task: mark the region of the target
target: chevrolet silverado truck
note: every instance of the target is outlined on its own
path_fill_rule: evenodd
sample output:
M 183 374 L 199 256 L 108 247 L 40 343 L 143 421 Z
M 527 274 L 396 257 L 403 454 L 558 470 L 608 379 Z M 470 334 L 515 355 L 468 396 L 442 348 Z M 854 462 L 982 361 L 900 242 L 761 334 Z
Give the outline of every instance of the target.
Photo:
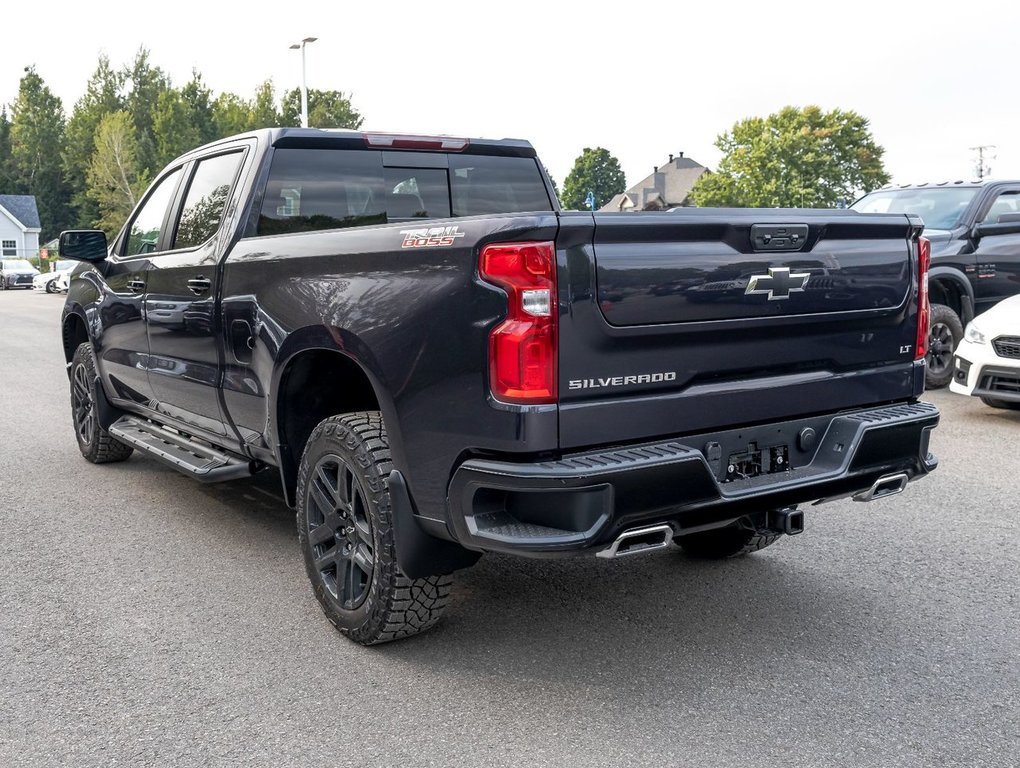
M 315 595 L 329 620 L 352 640 L 367 645 L 411 635 L 435 624 L 450 595 L 452 574 L 490 551 L 540 558 L 587 554 L 614 559 L 676 544 L 693 557 L 729 557 L 751 552 L 804 529 L 803 505 L 845 497 L 866 501 L 890 496 L 937 467 L 928 445 L 939 411 L 918 398 L 924 389 L 928 248 L 918 217 L 844 211 L 691 209 L 670 213 L 563 212 L 534 150 L 527 142 L 300 129 L 269 129 L 213 143 L 180 157 L 159 174 L 112 243 L 100 230 L 62 233 L 61 256 L 83 261 L 74 272 L 61 320 L 74 430 L 83 457 L 94 463 L 119 462 L 136 450 L 202 481 L 232 480 L 274 467 L 296 515 L 300 546 Z
M 929 275 L 931 314 L 926 380 L 927 388 L 944 387 L 954 377 L 953 354 L 963 338 L 966 324 L 1005 298 L 1020 293 L 1020 181 L 982 180 L 891 186 L 869 193 L 851 207 L 865 213 L 902 213 L 920 216 L 925 224 L 924 236 L 931 241 L 932 259 Z

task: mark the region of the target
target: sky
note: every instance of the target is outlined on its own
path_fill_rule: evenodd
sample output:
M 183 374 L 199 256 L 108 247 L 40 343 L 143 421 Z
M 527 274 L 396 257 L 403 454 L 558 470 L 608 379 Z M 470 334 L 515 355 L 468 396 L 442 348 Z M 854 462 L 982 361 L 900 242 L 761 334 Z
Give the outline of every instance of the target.
M 313 35 L 319 39 L 307 47 L 307 86 L 347 92 L 370 130 L 529 139 L 560 185 L 584 147 L 604 146 L 620 160 L 629 187 L 678 152 L 713 168 L 720 158 L 714 139 L 742 118 L 772 113 L 787 104 L 856 110 L 867 118 L 895 183 L 975 178 L 976 145 L 995 145 L 988 162 L 995 178 L 1020 178 L 1020 2 L 926 0 L 772 2 L 531 2 L 372 2 L 222 3 L 179 0 L 168 6 L 119 1 L 84 3 L 39 1 L 10 4 L 2 12 L 7 33 L 0 48 L 0 103 L 13 103 L 24 68 L 33 64 L 70 114 L 102 52 L 117 66 L 128 64 L 142 45 L 179 86 L 197 69 L 213 92 L 232 91 L 248 99 L 260 82 L 272 78 L 279 92 L 301 83 L 301 56 L 288 45 Z

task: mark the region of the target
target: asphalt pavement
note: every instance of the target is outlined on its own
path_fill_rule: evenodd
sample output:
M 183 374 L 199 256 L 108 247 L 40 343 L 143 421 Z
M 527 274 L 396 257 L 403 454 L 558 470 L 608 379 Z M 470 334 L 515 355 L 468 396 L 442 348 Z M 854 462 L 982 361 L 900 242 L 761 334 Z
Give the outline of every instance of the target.
M 73 437 L 58 323 L 62 297 L 7 291 L 0 301 L 0 766 L 827 766 L 1020 766 L 1020 412 L 996 411 L 945 390 L 928 394 L 944 415 L 932 442 L 941 468 L 899 496 L 871 504 L 840 502 L 806 510 L 806 532 L 743 560 L 704 564 L 671 550 L 615 562 L 580 559 L 545 562 L 490 555 L 457 578 L 453 602 L 438 628 L 418 638 L 365 650 L 336 634 L 313 600 L 298 549 L 293 514 L 281 500 L 275 475 L 205 487 L 138 453 L 123 465 L 93 466 L 80 457 Z

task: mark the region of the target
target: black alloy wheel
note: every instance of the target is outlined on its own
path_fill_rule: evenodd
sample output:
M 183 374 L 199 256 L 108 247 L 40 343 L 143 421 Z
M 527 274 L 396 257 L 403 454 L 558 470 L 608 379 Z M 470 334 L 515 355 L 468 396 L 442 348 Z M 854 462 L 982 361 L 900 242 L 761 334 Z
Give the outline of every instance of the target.
M 362 646 L 383 643 L 417 634 L 437 624 L 448 601 L 453 577 L 440 572 L 411 579 L 401 569 L 397 559 L 393 504 L 387 481 L 393 467 L 385 426 L 378 410 L 330 416 L 319 423 L 307 438 L 298 470 L 296 517 L 299 543 L 313 591 L 326 617 L 342 633 Z
M 942 377 L 947 370 L 951 368 L 956 341 L 951 328 L 943 321 L 932 325 L 929 342 L 928 359 L 928 369 L 934 377 Z
M 72 377 L 72 390 L 71 394 L 74 425 L 79 442 L 84 447 L 90 446 L 94 437 L 96 422 L 95 411 L 88 374 L 85 365 L 79 364 L 74 367 Z
M 953 375 L 953 364 L 955 349 L 962 339 L 964 332 L 962 321 L 954 309 L 942 304 L 932 304 L 930 310 L 930 327 L 926 360 L 925 383 L 927 388 L 934 389 L 948 386 Z
M 328 453 L 318 461 L 307 487 L 307 533 L 309 545 L 313 548 L 314 565 L 324 589 L 340 608 L 350 611 L 361 606 L 369 593 L 375 564 L 373 530 L 365 493 L 358 477 L 342 456 Z
M 80 452 L 88 461 L 98 464 L 122 461 L 129 457 L 133 449 L 115 439 L 100 422 L 97 400 L 100 385 L 95 365 L 94 354 L 90 343 L 84 342 L 78 346 L 72 359 L 70 382 L 70 395 L 73 427 Z

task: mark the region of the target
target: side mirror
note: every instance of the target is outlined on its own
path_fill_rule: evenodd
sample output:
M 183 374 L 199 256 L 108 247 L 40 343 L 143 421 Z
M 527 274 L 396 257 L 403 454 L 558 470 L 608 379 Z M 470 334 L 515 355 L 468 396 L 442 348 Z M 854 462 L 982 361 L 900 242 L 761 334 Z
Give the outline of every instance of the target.
M 982 237 L 998 235 L 1020 234 L 1020 213 L 1009 213 L 1000 215 L 995 223 L 988 223 L 976 225 L 973 229 L 973 237 L 977 239 Z
M 61 258 L 95 263 L 105 260 L 108 254 L 108 245 L 105 232 L 98 230 L 69 230 L 61 233 L 59 239 L 59 254 Z

